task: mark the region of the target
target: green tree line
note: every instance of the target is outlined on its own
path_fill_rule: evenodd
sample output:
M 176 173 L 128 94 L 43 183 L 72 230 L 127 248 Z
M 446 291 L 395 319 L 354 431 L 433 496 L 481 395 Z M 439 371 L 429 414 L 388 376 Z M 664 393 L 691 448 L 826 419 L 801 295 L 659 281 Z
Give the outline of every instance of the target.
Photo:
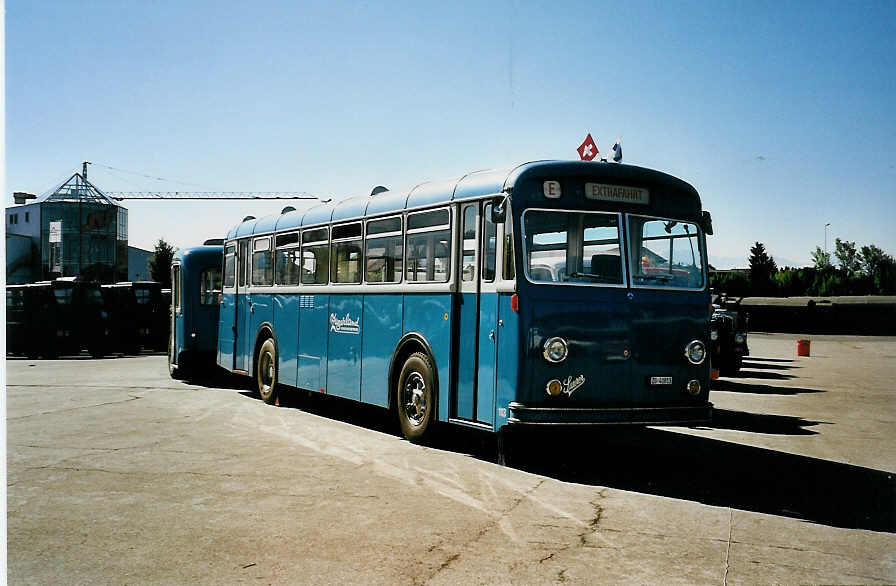
M 830 296 L 853 295 L 896 295 L 896 262 L 893 257 L 874 244 L 857 248 L 856 243 L 836 238 L 833 255 L 817 247 L 810 253 L 814 266 L 799 268 L 784 267 L 780 270 L 761 242 L 757 242 L 750 248 L 749 272 L 712 273 L 709 286 L 731 296 Z

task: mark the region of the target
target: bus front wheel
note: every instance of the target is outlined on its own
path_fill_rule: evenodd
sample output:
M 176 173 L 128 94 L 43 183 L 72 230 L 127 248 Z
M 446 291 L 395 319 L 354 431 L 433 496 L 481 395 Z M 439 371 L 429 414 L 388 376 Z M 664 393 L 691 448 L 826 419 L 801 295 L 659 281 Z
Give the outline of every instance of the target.
M 257 391 L 261 399 L 268 404 L 275 404 L 277 397 L 277 352 L 273 339 L 269 338 L 259 347 L 256 363 L 256 377 Z
M 432 425 L 434 406 L 434 383 L 435 379 L 432 365 L 426 354 L 417 352 L 408 357 L 401 370 L 396 391 L 396 403 L 399 422 L 403 436 L 408 440 L 415 443 L 421 443 L 427 435 Z

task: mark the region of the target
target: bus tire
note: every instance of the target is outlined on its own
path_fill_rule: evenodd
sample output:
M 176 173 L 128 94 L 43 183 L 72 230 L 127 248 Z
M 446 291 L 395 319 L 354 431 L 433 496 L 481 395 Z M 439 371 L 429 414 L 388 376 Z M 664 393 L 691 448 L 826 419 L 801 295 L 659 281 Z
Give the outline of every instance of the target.
M 272 338 L 267 338 L 259 348 L 256 360 L 256 384 L 257 392 L 261 399 L 267 404 L 275 404 L 277 399 L 277 384 L 278 380 L 277 365 L 277 353 L 276 346 Z
M 435 401 L 434 389 L 435 381 L 434 369 L 430 360 L 427 355 L 421 352 L 415 352 L 408 357 L 401 370 L 396 389 L 395 405 L 402 434 L 408 441 L 415 443 L 422 443 L 432 429 Z

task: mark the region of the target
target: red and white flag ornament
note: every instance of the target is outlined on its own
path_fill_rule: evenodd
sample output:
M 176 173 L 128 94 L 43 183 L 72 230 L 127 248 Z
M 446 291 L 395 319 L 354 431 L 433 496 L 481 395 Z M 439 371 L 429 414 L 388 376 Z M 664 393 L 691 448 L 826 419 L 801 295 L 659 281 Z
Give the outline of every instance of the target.
M 582 161 L 591 161 L 599 154 L 597 146 L 590 133 L 588 133 L 583 143 L 579 146 L 577 150 Z

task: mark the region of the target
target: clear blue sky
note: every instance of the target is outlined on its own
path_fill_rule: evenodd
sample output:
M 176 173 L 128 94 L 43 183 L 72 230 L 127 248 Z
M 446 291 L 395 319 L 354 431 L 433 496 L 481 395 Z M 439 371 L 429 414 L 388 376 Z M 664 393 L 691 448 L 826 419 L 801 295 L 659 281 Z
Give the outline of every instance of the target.
M 762 240 L 780 265 L 809 263 L 809 251 L 823 244 L 825 222 L 831 222 L 830 236 L 879 246 L 896 255 L 896 34 L 896 3 L 819 2 L 657 3 L 542 2 L 407 3 L 130 1 L 94 2 L 7 0 L 7 189 L 42 193 L 80 167 L 82 159 L 184 183 L 172 183 L 93 166 L 90 178 L 105 190 L 303 190 L 340 199 L 382 184 L 395 188 L 534 159 L 570 159 L 588 131 L 605 153 L 621 135 L 626 162 L 665 170 L 693 184 L 714 216 L 716 232 L 709 244 L 711 261 L 720 266 L 745 266 L 749 245 Z M 277 212 L 284 202 L 130 202 L 130 244 L 148 248 L 161 236 L 182 248 L 222 234 L 245 215 Z

